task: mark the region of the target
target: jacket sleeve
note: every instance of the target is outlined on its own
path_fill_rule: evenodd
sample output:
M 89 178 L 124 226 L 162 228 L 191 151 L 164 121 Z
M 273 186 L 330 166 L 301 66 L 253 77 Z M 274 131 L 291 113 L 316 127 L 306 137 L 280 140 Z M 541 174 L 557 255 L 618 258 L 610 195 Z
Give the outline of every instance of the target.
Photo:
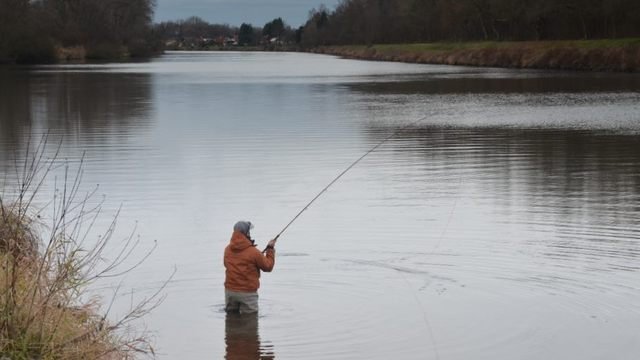
M 267 272 L 271 272 L 275 264 L 275 249 L 271 248 L 266 250 L 266 255 L 263 255 L 260 250 L 256 249 L 256 264 L 260 270 Z

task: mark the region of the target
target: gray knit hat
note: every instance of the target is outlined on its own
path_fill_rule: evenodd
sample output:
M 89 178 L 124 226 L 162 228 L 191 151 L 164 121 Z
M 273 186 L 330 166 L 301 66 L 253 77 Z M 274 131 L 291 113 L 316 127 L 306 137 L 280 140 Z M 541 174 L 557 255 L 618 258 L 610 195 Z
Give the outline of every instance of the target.
M 254 227 L 252 223 L 249 221 L 238 221 L 234 226 L 233 231 L 238 231 L 248 236 L 250 231 Z

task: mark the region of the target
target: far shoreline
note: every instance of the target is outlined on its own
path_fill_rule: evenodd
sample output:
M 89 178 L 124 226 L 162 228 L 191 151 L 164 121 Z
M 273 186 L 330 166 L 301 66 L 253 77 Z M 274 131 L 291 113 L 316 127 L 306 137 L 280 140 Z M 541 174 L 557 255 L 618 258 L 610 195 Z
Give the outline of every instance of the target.
M 321 46 L 304 50 L 313 53 L 333 55 L 351 59 L 413 63 L 527 69 L 564 70 L 598 72 L 622 72 L 635 73 L 640 72 L 640 38 L 626 39 L 581 40 L 547 41 L 499 42 L 492 41 L 482 42 L 455 42 L 404 44 L 352 45 Z
M 640 72 L 640 38 L 622 39 L 578 40 L 524 41 L 445 42 L 402 44 L 348 45 L 330 45 L 305 48 L 294 46 L 271 47 L 267 48 L 258 46 L 208 49 L 173 49 L 169 51 L 207 51 L 216 52 L 239 51 L 276 52 L 298 52 L 331 55 L 349 59 L 443 65 L 550 70 L 589 72 L 603 72 L 636 73 Z
M 424 64 L 448 65 L 526 69 L 557 70 L 570 71 L 636 73 L 640 72 L 640 38 L 623 39 L 530 41 L 441 42 L 437 43 L 355 45 L 332 45 L 303 48 L 294 45 L 270 46 L 239 46 L 220 48 L 182 49 L 170 49 L 145 56 L 134 57 L 124 51 L 103 56 L 92 56 L 82 47 L 57 48 L 54 64 L 72 64 L 118 62 L 144 62 L 160 56 L 167 51 L 204 52 L 254 51 L 259 52 L 298 52 L 330 55 L 359 60 L 399 62 Z M 52 62 L 45 62 L 25 65 L 53 64 Z

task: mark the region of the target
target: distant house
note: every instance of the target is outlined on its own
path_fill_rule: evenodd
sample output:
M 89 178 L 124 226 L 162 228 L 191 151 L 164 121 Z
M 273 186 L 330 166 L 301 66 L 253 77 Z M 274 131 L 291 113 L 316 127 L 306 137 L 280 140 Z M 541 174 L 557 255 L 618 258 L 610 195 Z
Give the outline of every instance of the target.
M 225 44 L 225 40 L 226 40 L 224 36 L 218 36 L 214 39 L 213 40 L 215 45 L 220 46 L 224 46 Z
M 229 37 L 225 38 L 224 46 L 237 46 L 238 44 L 238 36 L 236 35 L 232 36 L 234 37 Z
M 271 45 L 283 45 L 284 43 L 284 41 L 279 37 L 273 37 L 269 39 L 268 40 L 268 44 Z

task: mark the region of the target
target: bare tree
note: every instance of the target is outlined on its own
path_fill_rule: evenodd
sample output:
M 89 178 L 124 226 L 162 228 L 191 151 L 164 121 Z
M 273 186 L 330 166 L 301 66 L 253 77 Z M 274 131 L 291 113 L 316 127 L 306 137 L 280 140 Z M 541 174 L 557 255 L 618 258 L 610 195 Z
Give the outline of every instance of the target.
M 626 36 L 640 36 L 640 2 L 631 0 L 540 0 L 536 1 L 516 0 L 342 0 L 333 11 L 312 11 L 306 24 L 300 42 L 306 46 L 329 44 L 369 44 L 373 43 L 454 40 L 515 40 L 600 38 Z

